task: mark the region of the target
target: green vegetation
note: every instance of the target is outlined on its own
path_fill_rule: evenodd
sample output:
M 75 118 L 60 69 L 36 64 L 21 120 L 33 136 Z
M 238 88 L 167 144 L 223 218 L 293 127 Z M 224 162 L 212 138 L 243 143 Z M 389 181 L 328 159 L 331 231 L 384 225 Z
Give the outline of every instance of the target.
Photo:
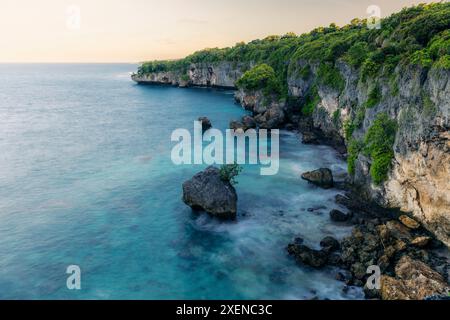
M 339 123 L 341 114 L 341 110 L 339 109 L 338 109 L 334 112 L 333 113 L 332 117 L 333 123 L 337 126 Z
M 355 164 L 359 154 L 361 151 L 363 147 L 363 142 L 355 139 L 352 139 L 348 145 L 348 156 L 347 160 L 348 168 L 348 172 L 353 175 L 355 174 Z
M 274 94 L 279 96 L 282 92 L 282 86 L 279 80 L 276 76 L 273 68 L 266 64 L 260 64 L 246 72 L 244 74 L 237 82 L 236 84 L 238 88 L 242 88 L 246 90 L 263 90 L 266 95 Z
M 386 180 L 388 173 L 390 169 L 392 160 L 394 156 L 393 148 L 397 127 L 396 121 L 389 118 L 387 114 L 381 113 L 376 118 L 364 137 L 363 141 L 351 139 L 348 145 L 348 170 L 350 174 L 355 174 L 355 163 L 360 152 L 371 158 L 372 162 L 370 172 L 372 179 L 375 184 L 380 184 Z
M 380 88 L 379 85 L 375 85 L 369 93 L 368 95 L 368 99 L 366 103 L 366 107 L 369 108 L 371 108 L 375 106 L 381 101 L 382 97 L 382 93 Z
M 311 75 L 311 63 L 318 66 L 318 84 L 328 86 L 337 90 L 342 90 L 344 83 L 342 77 L 336 67 L 336 63 L 341 60 L 358 70 L 363 81 L 385 75 L 390 76 L 398 65 L 419 64 L 425 67 L 450 69 L 450 3 L 435 3 L 433 4 L 423 4 L 405 9 L 382 20 L 382 29 L 370 29 L 366 27 L 367 20 L 353 19 L 350 24 L 340 27 L 333 24 L 327 27 L 316 28 L 310 32 L 298 36 L 293 33 L 289 33 L 282 36 L 271 36 L 246 43 L 238 43 L 233 47 L 220 49 L 216 48 L 201 50 L 183 59 L 171 61 L 154 61 L 143 63 L 137 72 L 141 74 L 155 72 L 168 71 L 187 72 L 191 64 L 213 64 L 228 62 L 244 71 L 249 70 L 251 66 L 265 64 L 273 68 L 276 77 L 281 85 L 282 95 L 287 96 L 287 78 L 294 70 L 297 76 L 307 80 Z M 306 66 L 297 71 L 298 60 L 307 62 Z
M 317 72 L 317 74 L 318 80 L 321 85 L 327 86 L 336 90 L 340 92 L 344 89 L 345 85 L 345 82 L 339 71 L 333 66 L 327 63 L 322 63 L 319 68 Z
M 372 159 L 372 163 L 370 173 L 374 183 L 379 184 L 383 182 L 387 177 L 391 164 L 391 162 L 394 156 L 393 148 L 397 128 L 397 124 L 395 120 L 390 119 L 388 115 L 384 113 L 378 114 L 372 125 L 368 130 L 364 138 L 364 142 L 363 153 Z
M 236 163 L 232 164 L 225 164 L 220 167 L 220 176 L 221 180 L 228 182 L 233 185 L 235 185 L 239 183 L 236 181 L 236 177 L 242 172 L 243 168 Z
M 307 116 L 312 115 L 313 112 L 320 101 L 321 100 L 319 95 L 318 92 L 317 86 L 313 86 L 309 91 L 307 95 L 304 103 L 301 107 L 301 111 L 303 115 Z
M 422 93 L 423 111 L 423 115 L 426 117 L 430 117 L 434 116 L 437 110 L 437 109 L 435 105 L 429 96 L 423 92 Z
M 299 75 L 303 80 L 307 80 L 311 75 L 312 73 L 310 65 L 306 65 L 299 71 Z

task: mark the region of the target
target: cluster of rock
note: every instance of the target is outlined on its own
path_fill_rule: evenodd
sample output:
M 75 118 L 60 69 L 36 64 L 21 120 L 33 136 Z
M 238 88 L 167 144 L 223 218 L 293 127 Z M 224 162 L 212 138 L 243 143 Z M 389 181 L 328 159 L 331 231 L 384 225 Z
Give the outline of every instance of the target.
M 246 115 L 242 117 L 240 121 L 234 120 L 233 119 L 230 123 L 230 129 L 237 130 L 245 131 L 249 129 L 254 129 L 258 126 L 257 125 L 254 119 L 254 118 L 248 115 Z
M 330 217 L 333 221 L 353 224 L 354 228 L 351 234 L 340 242 L 330 237 L 323 239 L 320 244 L 321 250 L 316 250 L 304 245 L 302 239 L 298 238 L 286 248 L 288 253 L 293 256 L 298 263 L 316 268 L 322 268 L 326 266 L 337 267 L 336 279 L 343 281 L 349 286 L 359 286 L 364 287 L 370 275 L 367 271 L 369 266 L 379 266 L 382 275 L 380 290 L 365 288 L 366 298 L 399 299 L 407 299 L 420 300 L 435 295 L 445 295 L 450 288 L 447 280 L 449 265 L 446 258 L 436 255 L 432 249 L 436 248 L 442 245 L 414 219 L 403 214 L 396 218 L 397 213 L 380 207 L 375 204 L 365 202 L 357 196 L 349 194 L 347 196 L 337 195 L 336 202 L 347 207 L 351 211 L 347 214 L 335 209 L 330 212 Z M 322 176 L 317 173 L 312 176 Z
M 263 129 L 270 129 L 279 128 L 285 124 L 286 116 L 286 104 L 278 100 L 274 97 L 269 97 L 260 90 L 250 91 L 246 91 L 241 89 L 235 92 L 235 98 L 236 102 L 240 103 L 244 109 L 252 112 L 253 118 L 258 126 Z

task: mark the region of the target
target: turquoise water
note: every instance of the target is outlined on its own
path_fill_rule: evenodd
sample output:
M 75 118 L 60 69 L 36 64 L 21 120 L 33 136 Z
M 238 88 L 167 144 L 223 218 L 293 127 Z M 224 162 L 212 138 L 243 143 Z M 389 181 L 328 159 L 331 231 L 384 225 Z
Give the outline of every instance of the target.
M 331 268 L 320 271 L 299 267 L 286 255 L 285 247 L 295 236 L 302 236 L 309 245 L 316 246 L 323 236 L 332 235 L 341 238 L 349 232 L 348 228 L 335 225 L 329 221 L 328 211 L 336 207 L 333 201 L 337 191 L 315 188 L 299 178 L 300 172 L 325 166 L 341 173 L 345 171 L 345 163 L 328 147 L 302 145 L 294 133 L 283 132 L 281 136 L 281 161 L 279 174 L 275 176 L 260 176 L 258 167 L 245 167 L 237 185 L 239 213 L 237 222 L 221 223 L 204 215 L 195 215 L 181 200 L 181 184 L 205 166 L 174 166 L 170 158 L 172 129 L 181 128 L 192 129 L 194 120 L 201 116 L 209 116 L 215 128 L 225 129 L 231 119 L 238 119 L 244 112 L 233 100 L 232 92 L 197 89 L 139 86 L 130 81 L 129 73 L 136 69 L 136 65 L 0 65 L 0 299 L 308 299 L 312 297 L 339 299 L 362 298 L 361 292 L 355 289 L 342 294 L 343 283 L 334 280 L 335 271 Z M 81 291 L 69 291 L 66 286 L 66 267 L 74 264 L 81 267 Z M 307 211 L 313 207 L 322 207 L 314 212 Z

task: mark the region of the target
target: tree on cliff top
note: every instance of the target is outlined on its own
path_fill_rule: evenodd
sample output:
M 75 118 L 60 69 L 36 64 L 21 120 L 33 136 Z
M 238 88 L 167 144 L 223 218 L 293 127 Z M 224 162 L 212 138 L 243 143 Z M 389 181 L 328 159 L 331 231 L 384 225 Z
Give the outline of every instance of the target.
M 260 64 L 246 72 L 244 74 L 237 82 L 236 84 L 238 88 L 242 88 L 248 90 L 263 90 L 265 94 L 281 94 L 281 84 L 277 77 L 273 68 L 266 64 Z

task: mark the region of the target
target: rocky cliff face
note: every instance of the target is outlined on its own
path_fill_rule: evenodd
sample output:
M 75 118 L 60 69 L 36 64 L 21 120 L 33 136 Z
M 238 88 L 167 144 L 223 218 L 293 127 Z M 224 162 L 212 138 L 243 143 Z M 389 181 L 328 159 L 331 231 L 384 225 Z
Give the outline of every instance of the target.
M 243 74 L 243 66 L 241 65 L 227 62 L 222 62 L 214 64 L 191 64 L 188 70 L 161 72 L 142 75 L 135 74 L 131 77 L 136 82 L 144 84 L 165 84 L 183 87 L 192 86 L 226 88 L 235 89 L 235 83 Z
M 369 81 L 364 82 L 359 79 L 359 73 L 342 62 L 336 65 L 345 82 L 345 87 L 341 92 L 319 84 L 317 89 L 319 101 L 310 118 L 314 130 L 319 130 L 325 136 L 335 140 L 339 137 L 344 141 L 345 132 L 344 125 L 368 101 L 370 92 L 377 85 L 381 95 L 379 101 L 372 107 L 366 107 L 361 125 L 353 133 L 354 139 L 362 139 L 378 114 L 385 113 L 398 124 L 394 147 L 394 159 L 388 179 L 382 185 L 374 185 L 370 175 L 371 160 L 361 153 L 356 160 L 353 182 L 361 187 L 366 195 L 383 206 L 400 208 L 404 211 L 411 213 L 448 246 L 450 246 L 450 136 L 449 132 L 450 98 L 450 71 L 434 69 L 429 71 L 416 66 L 398 67 L 395 72 L 397 76 L 394 81 L 387 79 L 378 79 L 376 84 Z M 312 74 L 306 79 L 299 78 L 294 70 L 288 79 L 290 95 L 299 99 L 303 98 L 313 83 L 317 83 L 317 66 L 311 64 Z M 298 68 L 304 67 L 306 61 L 299 61 Z
M 412 214 L 450 248 L 450 137 L 449 131 L 450 103 L 450 70 L 427 70 L 416 66 L 398 67 L 395 71 L 396 78 L 382 78 L 372 81 L 361 81 L 358 71 L 342 62 L 337 62 L 336 67 L 344 81 L 343 88 L 336 89 L 318 82 L 318 65 L 307 61 L 298 61 L 288 73 L 288 87 L 289 103 L 273 100 L 259 92 L 247 92 L 239 89 L 234 97 L 246 109 L 252 111 L 256 123 L 262 128 L 279 128 L 287 123 L 297 126 L 309 136 L 313 132 L 319 133 L 344 153 L 347 139 L 344 125 L 359 116 L 361 122 L 352 134 L 352 139 L 362 139 L 375 120 L 378 114 L 385 113 L 398 124 L 394 147 L 394 160 L 387 180 L 380 185 L 374 185 L 370 173 L 371 159 L 360 153 L 356 160 L 353 181 L 368 198 L 386 207 L 395 207 Z M 157 83 L 184 86 L 198 86 L 234 88 L 237 80 L 243 75 L 244 67 L 226 62 L 214 64 L 191 65 L 187 75 L 177 72 L 165 72 L 146 75 L 134 75 L 132 80 L 142 83 Z M 317 87 L 317 99 L 315 108 L 310 116 L 299 116 L 299 109 L 313 85 Z M 365 111 L 361 114 L 361 107 L 366 105 L 370 95 L 376 85 L 380 93 L 380 100 L 370 107 L 362 107 Z M 306 76 L 299 71 L 308 64 L 311 72 Z

